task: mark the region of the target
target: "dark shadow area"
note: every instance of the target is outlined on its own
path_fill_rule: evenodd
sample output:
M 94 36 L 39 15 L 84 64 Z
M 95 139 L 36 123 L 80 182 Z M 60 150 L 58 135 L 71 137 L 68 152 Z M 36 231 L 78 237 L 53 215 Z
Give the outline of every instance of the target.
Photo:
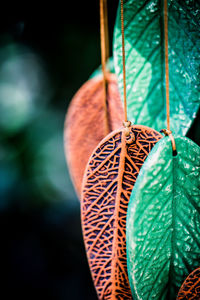
M 197 144 L 200 146 L 200 108 L 199 110 L 194 121 L 187 134 L 187 138 L 188 137 L 192 140 Z

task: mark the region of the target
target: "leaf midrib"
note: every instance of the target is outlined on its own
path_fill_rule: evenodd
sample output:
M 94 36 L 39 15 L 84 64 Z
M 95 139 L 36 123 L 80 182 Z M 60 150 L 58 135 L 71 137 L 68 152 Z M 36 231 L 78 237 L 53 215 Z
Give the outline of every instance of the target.
M 115 206 L 114 217 L 114 231 L 112 252 L 111 263 L 111 278 L 110 276 L 111 281 L 111 285 L 114 286 L 111 290 L 112 290 L 111 299 L 114 299 L 115 297 L 115 280 L 116 262 L 119 260 L 116 249 L 117 237 L 118 226 L 119 208 L 121 196 L 121 191 L 118 187 L 122 187 L 123 176 L 123 172 L 121 171 L 118 176 L 117 182 L 118 180 L 118 186 L 117 190 Z M 119 167 L 119 171 L 124 169 L 125 157 L 126 151 L 125 142 L 126 144 L 126 139 L 125 135 L 124 130 L 122 130 L 121 135 L 121 149 Z
M 167 295 L 168 298 L 166 299 L 171 299 L 172 291 L 173 278 L 174 270 L 174 259 L 175 249 L 176 231 L 175 232 L 176 225 L 176 217 L 175 219 L 176 213 L 176 207 L 177 209 L 175 197 L 176 191 L 175 184 L 176 172 L 178 168 L 178 164 L 176 164 L 176 158 L 178 157 L 173 157 L 172 155 L 172 221 L 171 226 L 172 226 L 171 245 L 171 254 L 170 261 L 169 274 L 168 283 L 169 287 Z

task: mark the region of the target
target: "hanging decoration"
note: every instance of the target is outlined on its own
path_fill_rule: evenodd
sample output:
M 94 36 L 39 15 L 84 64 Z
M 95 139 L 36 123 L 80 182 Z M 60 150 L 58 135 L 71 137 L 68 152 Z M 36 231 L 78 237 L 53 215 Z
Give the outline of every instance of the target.
M 173 137 L 170 127 L 170 112 L 169 89 L 168 46 L 168 17 L 167 0 L 164 0 L 165 69 L 167 129 L 163 130 L 167 136 L 159 141 L 154 148 L 143 165 L 130 198 L 127 217 L 127 230 L 126 234 L 127 242 L 127 260 L 129 281 L 134 299 L 162 299 L 171 300 L 176 299 L 179 287 L 189 272 L 200 265 L 200 200 L 200 147 L 187 138 L 178 136 Z
M 127 273 L 126 254 L 126 214 L 130 195 L 140 169 L 147 156 L 157 141 L 161 139 L 162 135 L 149 127 L 138 125 L 132 125 L 127 119 L 126 94 L 125 52 L 124 47 L 123 14 L 123 0 L 121 0 L 122 49 L 123 66 L 124 98 L 124 127 L 112 132 L 103 139 L 92 153 L 85 171 L 82 189 L 81 206 L 82 226 L 85 245 L 88 260 L 92 276 L 99 299 L 132 299 Z
M 148 154 L 160 137 L 159 133 L 147 127 L 139 126 L 131 126 L 130 139 L 128 142 L 123 128 L 113 132 L 104 139 L 98 146 L 93 153 L 88 164 L 83 182 L 83 187 L 81 203 L 83 234 L 90 268 L 95 285 L 100 299 L 114 299 L 111 297 L 120 297 L 117 299 L 132 299 L 128 280 L 126 262 L 126 213 L 130 195 L 140 169 Z
M 184 137 L 175 137 L 175 141 L 178 155 L 173 157 L 172 150 L 171 141 L 168 136 L 159 141 L 156 145 L 148 157 L 141 170 L 131 195 L 128 209 L 127 222 L 127 259 L 129 279 L 134 299 L 176 299 L 177 292 L 187 274 L 200 265 L 200 188 L 200 148 L 192 141 Z
M 85 83 L 73 98 L 68 111 L 65 123 L 64 140 L 65 152 L 72 179 L 78 195 L 80 195 L 83 176 L 88 160 L 92 152 L 98 144 L 105 136 L 107 131 L 105 121 L 105 115 L 104 106 L 102 102 L 104 92 L 103 89 L 103 82 L 102 78 L 94 78 Z M 107 106 L 109 125 L 109 131 L 116 129 L 121 125 L 121 121 L 123 114 L 123 109 L 117 86 L 116 78 L 114 74 L 109 74 L 107 77 L 107 98 L 108 108 Z
M 139 1 L 127 0 L 124 5 L 125 23 L 125 39 L 127 58 L 127 89 L 128 111 L 128 117 L 130 121 L 151 127 L 157 130 L 165 127 L 166 114 L 165 111 L 165 71 L 163 68 L 165 58 L 163 54 L 164 34 L 163 29 L 163 5 L 164 1 L 153 0 L 149 1 L 141 0 Z M 187 132 L 196 116 L 198 110 L 200 106 L 200 78 L 199 74 L 200 58 L 199 52 L 200 46 L 200 1 L 191 1 L 171 0 L 169 3 L 169 52 L 170 88 L 171 108 L 171 130 L 176 134 L 186 135 Z M 123 66 L 121 60 L 121 38 L 120 15 L 120 9 L 118 9 L 114 35 L 114 52 L 115 70 L 118 78 L 119 88 L 122 96 L 123 94 Z

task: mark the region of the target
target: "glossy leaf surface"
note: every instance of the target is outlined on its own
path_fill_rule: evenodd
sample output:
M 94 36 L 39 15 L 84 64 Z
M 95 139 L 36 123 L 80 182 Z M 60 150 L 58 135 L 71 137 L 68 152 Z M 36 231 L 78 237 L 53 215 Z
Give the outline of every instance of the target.
M 91 153 L 98 144 L 106 135 L 106 130 L 105 115 L 103 103 L 103 97 L 104 93 L 103 88 L 103 82 L 102 77 L 96 77 L 88 81 L 81 87 L 72 100 L 66 116 L 64 132 L 64 140 L 65 152 L 72 180 L 79 197 L 80 195 L 82 182 L 84 171 Z M 122 126 L 123 118 L 123 111 L 122 102 L 121 102 L 115 75 L 111 73 L 108 77 L 107 101 L 109 129 L 111 131 Z
M 127 254 L 129 279 L 132 291 L 135 299 L 164 299 L 169 300 L 175 299 L 179 289 L 186 276 L 196 267 L 200 266 L 200 153 L 200 147 L 187 138 L 179 137 L 175 138 L 178 155 L 172 157 L 172 145 L 168 136 L 160 140 L 149 155 L 141 170 L 131 195 L 128 209 L 127 222 Z
M 97 146 L 89 160 L 85 173 L 83 184 L 81 203 L 82 225 L 85 244 L 88 260 L 93 279 L 99 299 L 132 299 L 131 292 L 128 280 L 126 258 L 126 216 L 128 203 L 131 192 L 140 169 L 144 161 L 154 145 L 162 136 L 157 132 L 147 127 L 137 125 L 131 128 L 131 139 L 126 140 L 124 129 L 117 130 L 111 133 Z
M 126 0 L 124 4 L 125 46 L 126 58 L 128 117 L 133 123 L 149 126 L 157 130 L 159 130 L 166 127 L 165 86 L 164 45 L 163 22 L 163 1 L 154 0 L 148 1 L 143 0 L 139 1 L 131 0 Z M 168 7 L 169 65 L 170 91 L 170 100 L 171 130 L 175 133 L 185 135 L 195 117 L 200 104 L 200 78 L 199 73 L 200 57 L 199 53 L 200 45 L 200 1 L 194 1 L 168 0 Z M 121 94 L 123 94 L 121 35 L 120 10 L 118 10 L 114 38 L 114 52 L 115 70 L 118 77 L 119 86 Z
M 187 300 L 185 299 L 195 300 L 200 299 L 200 268 L 197 268 L 197 269 L 192 272 L 191 272 L 182 285 L 179 291 L 177 298 L 177 300 Z

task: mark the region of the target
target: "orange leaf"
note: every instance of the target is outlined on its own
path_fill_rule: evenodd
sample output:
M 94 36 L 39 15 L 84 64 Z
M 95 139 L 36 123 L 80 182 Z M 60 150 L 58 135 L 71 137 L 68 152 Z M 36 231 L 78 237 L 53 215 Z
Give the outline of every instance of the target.
M 80 195 L 82 182 L 84 171 L 91 153 L 98 144 L 106 135 L 105 115 L 103 103 L 103 96 L 104 94 L 102 77 L 95 77 L 86 82 L 80 89 L 73 98 L 66 116 L 64 132 L 64 142 L 65 152 L 72 180 L 78 195 Z M 115 74 L 109 74 L 107 78 L 107 103 L 109 128 L 110 132 L 122 126 L 123 116 L 123 109 L 122 104 L 118 90 L 116 78 Z
M 177 298 L 177 300 L 190 299 L 200 299 L 200 268 L 198 268 L 189 274 L 189 275 L 185 280 L 182 285 L 179 291 Z
M 90 158 L 84 175 L 81 203 L 82 225 L 85 244 L 88 260 L 93 279 L 99 299 L 132 299 L 127 273 L 126 256 L 126 220 L 127 208 L 131 192 L 142 164 L 157 141 L 162 137 L 159 133 L 152 129 L 144 126 L 137 125 L 131 127 L 131 135 L 126 139 L 124 128 L 119 129 L 109 134 L 97 147 Z

